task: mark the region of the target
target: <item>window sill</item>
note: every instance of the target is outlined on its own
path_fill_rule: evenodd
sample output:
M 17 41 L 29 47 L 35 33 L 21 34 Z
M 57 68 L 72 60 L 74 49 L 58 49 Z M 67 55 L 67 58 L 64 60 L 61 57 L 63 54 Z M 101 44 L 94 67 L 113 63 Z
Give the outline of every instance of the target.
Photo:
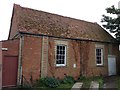
M 96 65 L 96 67 L 104 67 L 104 65 Z
M 67 66 L 66 65 L 62 66 L 64 65 L 58 66 L 56 64 L 56 68 L 66 68 Z

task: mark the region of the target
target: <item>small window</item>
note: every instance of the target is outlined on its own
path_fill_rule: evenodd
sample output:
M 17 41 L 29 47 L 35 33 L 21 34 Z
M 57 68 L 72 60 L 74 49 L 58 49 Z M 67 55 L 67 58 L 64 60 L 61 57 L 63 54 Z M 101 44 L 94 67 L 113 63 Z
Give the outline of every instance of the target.
M 103 48 L 96 48 L 96 64 L 99 65 L 103 65 Z
M 64 45 L 57 45 L 56 50 L 56 66 L 65 66 L 66 64 L 66 46 Z

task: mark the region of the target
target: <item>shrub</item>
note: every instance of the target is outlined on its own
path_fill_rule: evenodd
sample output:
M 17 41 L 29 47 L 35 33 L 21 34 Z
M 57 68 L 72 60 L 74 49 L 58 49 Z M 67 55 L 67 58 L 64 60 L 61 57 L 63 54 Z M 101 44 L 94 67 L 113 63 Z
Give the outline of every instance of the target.
M 77 79 L 80 81 L 82 81 L 86 79 L 84 76 L 81 76 Z
M 63 79 L 63 83 L 66 84 L 73 84 L 75 80 L 74 79 L 72 76 L 67 76 Z
M 35 86 L 40 87 L 44 87 L 45 85 L 45 78 L 39 78 L 41 79 L 37 80 Z
M 44 80 L 45 85 L 48 87 L 54 88 L 60 85 L 60 84 L 59 80 L 53 77 L 46 77 Z

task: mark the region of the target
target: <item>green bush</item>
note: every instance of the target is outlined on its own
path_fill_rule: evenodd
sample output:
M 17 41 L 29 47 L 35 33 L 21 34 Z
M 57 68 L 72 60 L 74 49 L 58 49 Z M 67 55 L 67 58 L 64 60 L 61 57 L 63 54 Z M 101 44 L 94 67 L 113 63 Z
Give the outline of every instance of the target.
M 35 86 L 38 87 L 44 87 L 45 85 L 45 78 L 39 78 L 41 79 L 37 80 Z
M 81 76 L 77 79 L 80 81 L 82 81 L 86 79 L 84 76 Z
M 75 80 L 74 79 L 72 76 L 67 76 L 63 79 L 63 83 L 66 84 L 73 84 Z
M 48 87 L 54 88 L 60 85 L 60 84 L 59 80 L 53 77 L 46 77 L 44 80 L 44 84 Z

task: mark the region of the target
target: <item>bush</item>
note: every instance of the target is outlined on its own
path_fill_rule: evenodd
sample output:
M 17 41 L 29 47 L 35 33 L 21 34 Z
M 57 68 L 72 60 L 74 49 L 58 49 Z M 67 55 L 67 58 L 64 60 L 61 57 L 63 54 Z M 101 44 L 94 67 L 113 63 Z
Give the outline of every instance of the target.
M 41 79 L 37 80 L 35 86 L 40 87 L 44 87 L 45 85 L 45 78 L 39 78 Z
M 66 84 L 73 84 L 75 80 L 74 79 L 72 76 L 67 76 L 63 79 L 63 83 Z
M 53 77 L 46 77 L 44 80 L 44 84 L 48 87 L 54 88 L 60 85 L 60 84 L 59 80 Z
M 77 79 L 80 81 L 82 81 L 86 79 L 84 76 L 81 76 Z

